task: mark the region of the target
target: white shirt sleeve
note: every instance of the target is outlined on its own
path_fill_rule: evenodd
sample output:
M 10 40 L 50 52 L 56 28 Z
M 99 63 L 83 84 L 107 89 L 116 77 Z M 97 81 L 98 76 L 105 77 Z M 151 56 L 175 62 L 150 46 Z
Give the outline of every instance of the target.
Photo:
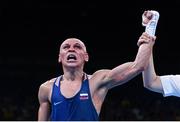
M 163 75 L 165 76 L 160 76 L 161 81 L 164 93 L 164 95 L 163 93 L 164 97 L 169 96 L 175 96 L 180 97 L 180 75 Z

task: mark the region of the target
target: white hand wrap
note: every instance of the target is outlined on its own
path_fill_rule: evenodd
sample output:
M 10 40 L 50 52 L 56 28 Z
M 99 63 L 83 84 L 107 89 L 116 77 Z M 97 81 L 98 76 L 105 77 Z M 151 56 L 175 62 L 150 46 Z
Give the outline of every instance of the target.
M 152 10 L 149 12 L 152 12 L 153 16 L 152 14 L 152 19 L 146 24 L 145 24 L 142 22 L 142 25 L 146 27 L 145 29 L 145 33 L 146 31 L 149 35 L 154 36 L 155 34 L 156 28 L 159 18 L 160 15 L 159 14 L 157 11 Z M 143 22 L 145 18 L 145 17 L 144 13 L 142 16 L 142 20 Z

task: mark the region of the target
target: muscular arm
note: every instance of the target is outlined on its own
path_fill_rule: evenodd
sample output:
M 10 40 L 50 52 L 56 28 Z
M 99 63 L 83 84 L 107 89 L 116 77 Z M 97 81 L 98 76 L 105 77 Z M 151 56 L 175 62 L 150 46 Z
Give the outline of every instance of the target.
M 107 70 L 103 72 L 104 71 L 100 72 L 104 74 L 104 75 L 103 79 L 100 85 L 103 86 L 108 86 L 106 87 L 111 88 L 115 86 L 123 84 L 130 80 L 134 77 L 141 73 L 147 66 L 149 61 L 151 52 L 153 47 L 155 38 L 153 37 L 151 37 L 145 33 L 143 33 L 139 39 L 143 40 L 147 40 L 143 42 L 147 42 L 140 45 L 135 59 L 133 62 L 128 62 L 120 65 L 111 70 Z
M 40 106 L 39 105 L 38 117 L 38 121 L 45 121 L 49 120 L 50 106 L 48 99 L 48 92 L 49 92 L 47 87 L 46 84 L 42 84 L 39 89 L 38 97 Z
M 149 62 L 151 51 L 154 44 L 155 37 L 150 37 L 145 33 L 143 33 L 139 39 L 146 43 L 141 44 L 139 47 L 135 60 L 132 62 L 128 62 L 120 65 L 111 70 L 107 70 L 103 69 L 104 70 L 99 70 L 93 74 L 91 78 L 90 79 L 90 86 L 92 98 L 94 104 L 97 112 L 99 113 L 101 109 L 102 104 L 105 98 L 108 89 L 115 87 L 115 86 L 123 84 L 127 82 L 142 72 L 147 66 Z

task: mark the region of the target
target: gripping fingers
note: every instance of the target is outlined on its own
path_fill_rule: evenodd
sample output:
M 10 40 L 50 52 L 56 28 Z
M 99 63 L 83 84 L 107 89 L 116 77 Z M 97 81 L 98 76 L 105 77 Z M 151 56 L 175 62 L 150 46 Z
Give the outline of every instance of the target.
M 139 39 L 137 45 L 139 46 L 144 43 L 149 43 L 150 41 L 154 42 L 156 38 L 155 36 L 151 36 L 146 33 L 143 33 L 141 37 Z

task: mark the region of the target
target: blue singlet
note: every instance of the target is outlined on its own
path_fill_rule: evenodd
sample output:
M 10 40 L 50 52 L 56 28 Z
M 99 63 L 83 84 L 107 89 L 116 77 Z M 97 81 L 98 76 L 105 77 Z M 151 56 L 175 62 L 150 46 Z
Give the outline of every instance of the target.
M 71 98 L 65 98 L 62 94 L 60 88 L 60 83 L 62 79 L 62 76 L 61 76 L 55 80 L 59 79 L 59 83 L 58 87 L 55 83 L 56 83 L 56 81 L 54 82 L 52 94 L 51 101 L 52 105 L 51 112 L 51 116 L 50 120 L 55 121 L 98 121 L 98 115 L 94 106 L 92 102 L 91 96 L 89 88 L 89 81 L 87 77 L 86 78 L 82 83 L 80 91 L 74 96 Z

